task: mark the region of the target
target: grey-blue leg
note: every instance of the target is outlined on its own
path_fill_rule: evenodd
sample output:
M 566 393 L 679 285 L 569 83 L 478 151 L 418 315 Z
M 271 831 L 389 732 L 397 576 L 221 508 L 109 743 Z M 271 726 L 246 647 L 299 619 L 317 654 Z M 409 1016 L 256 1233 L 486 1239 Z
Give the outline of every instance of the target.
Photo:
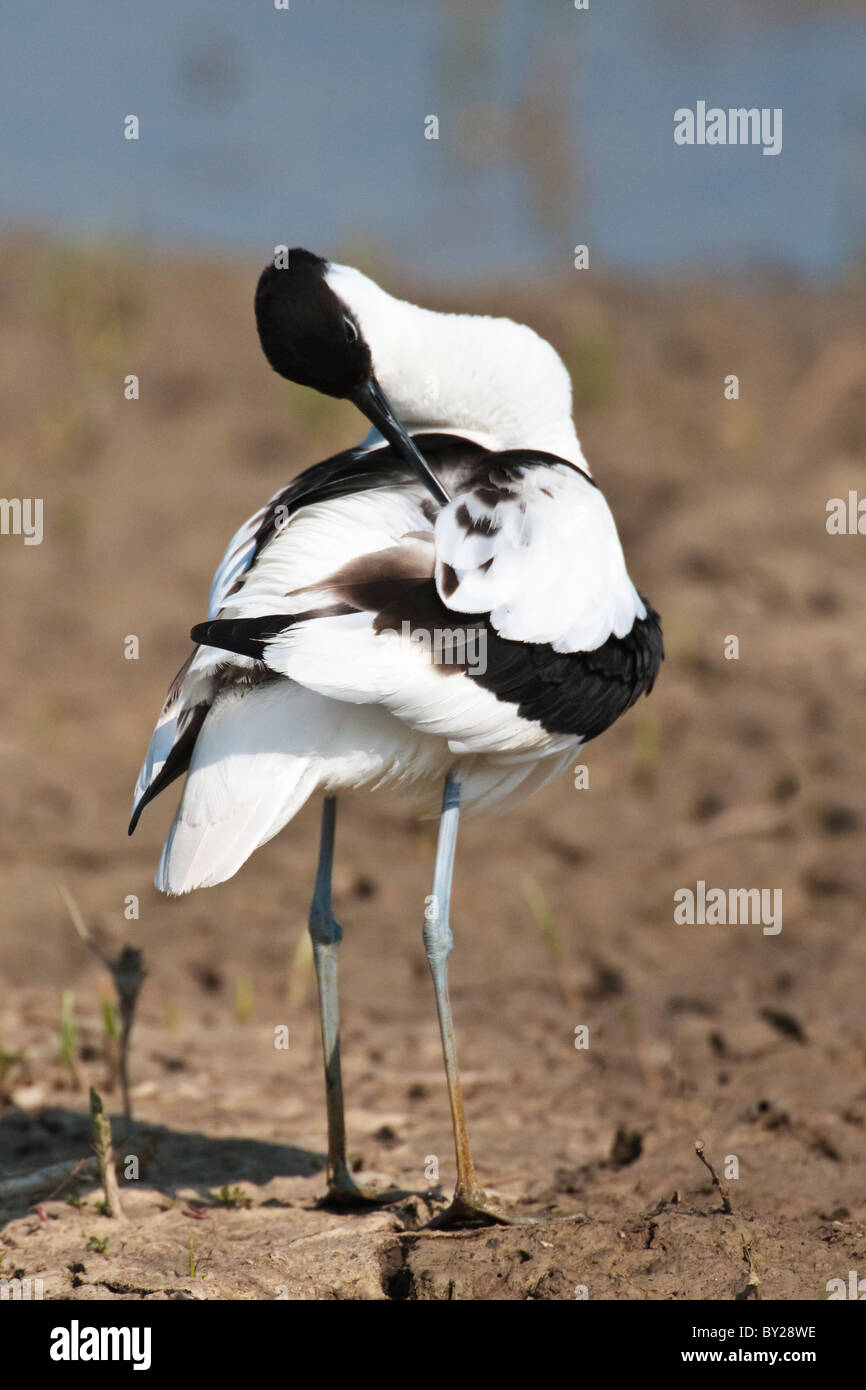
M 323 808 L 318 867 L 309 921 L 319 998 L 321 1029 L 325 1071 L 328 1136 L 327 1178 L 329 1195 L 336 1197 L 343 1193 L 348 1197 L 355 1186 L 347 1165 L 340 1050 L 337 975 L 337 954 L 343 931 L 332 913 L 331 884 L 336 822 L 336 797 L 325 797 Z
M 347 1163 L 340 1048 L 337 959 L 342 930 L 332 912 L 331 885 L 336 823 L 336 796 L 327 796 L 323 805 L 318 867 L 309 920 L 318 990 L 325 1074 L 328 1130 L 328 1155 L 327 1166 L 328 1200 L 339 1205 L 357 1205 L 387 1201 L 401 1194 L 393 1192 L 378 1194 L 366 1191 L 354 1182 Z
M 433 978 L 453 1126 L 457 1167 L 457 1181 L 454 1196 L 448 1209 L 431 1222 L 431 1226 L 441 1226 L 468 1221 L 508 1222 L 509 1218 L 494 1208 L 478 1183 L 471 1155 L 465 1118 L 448 986 L 447 962 L 454 943 L 450 923 L 450 896 L 459 819 L 460 797 L 460 781 L 453 772 L 449 772 L 445 782 L 432 894 L 428 901 L 423 930 L 424 945 Z

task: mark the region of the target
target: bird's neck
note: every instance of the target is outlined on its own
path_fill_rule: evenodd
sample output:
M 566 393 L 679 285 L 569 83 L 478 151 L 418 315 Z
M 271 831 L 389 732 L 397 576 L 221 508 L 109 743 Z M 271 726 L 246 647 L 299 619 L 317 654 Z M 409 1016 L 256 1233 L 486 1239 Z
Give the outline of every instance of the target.
M 355 271 L 335 288 L 350 305 L 372 350 L 376 374 L 398 417 L 413 433 L 422 430 L 457 432 L 495 449 L 535 449 L 557 454 L 586 468 L 571 416 L 571 381 L 555 349 L 531 329 L 508 319 L 434 312 L 394 298 Z

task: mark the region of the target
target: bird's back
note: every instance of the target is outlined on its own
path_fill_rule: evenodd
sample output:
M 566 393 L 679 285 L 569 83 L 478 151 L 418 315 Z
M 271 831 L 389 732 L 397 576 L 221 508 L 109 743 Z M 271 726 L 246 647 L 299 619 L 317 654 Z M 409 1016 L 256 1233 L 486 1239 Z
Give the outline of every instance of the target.
M 193 631 L 199 645 L 172 687 L 139 780 L 134 820 L 150 798 L 189 768 L 190 775 L 161 866 L 162 885 L 177 892 L 171 858 L 184 858 L 183 886 L 195 886 L 195 865 L 218 820 L 236 821 L 240 805 L 251 829 L 244 857 L 285 823 L 317 786 L 416 785 L 425 794 L 455 757 L 464 761 L 470 807 L 505 804 L 556 774 L 581 743 L 599 734 L 652 685 L 662 655 L 659 619 L 632 587 L 608 506 L 592 480 L 569 461 L 528 450 L 496 452 L 454 436 L 429 434 L 415 439 L 453 500 L 440 510 L 390 447 L 348 451 L 305 471 L 237 532 L 214 579 L 208 620 Z

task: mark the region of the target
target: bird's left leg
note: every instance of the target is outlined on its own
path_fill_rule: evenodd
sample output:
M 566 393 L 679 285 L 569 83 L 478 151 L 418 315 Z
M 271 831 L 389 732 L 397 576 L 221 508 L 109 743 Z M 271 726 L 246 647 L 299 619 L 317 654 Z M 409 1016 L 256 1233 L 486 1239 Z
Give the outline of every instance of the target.
M 336 797 L 328 796 L 324 799 L 317 875 L 309 920 L 318 990 L 325 1072 L 328 1133 L 327 1179 L 328 1185 L 327 1203 L 345 1207 L 387 1202 L 406 1194 L 396 1191 L 376 1193 L 360 1187 L 353 1179 L 347 1162 L 345 1125 L 340 1051 L 337 958 L 342 929 L 334 917 L 331 899 L 331 884 L 336 822 Z
M 425 949 L 433 978 L 451 1111 L 457 1163 L 457 1181 L 454 1196 L 448 1208 L 429 1223 L 433 1227 L 472 1222 L 511 1224 L 512 1219 L 497 1209 L 479 1185 L 470 1150 L 462 1095 L 448 986 L 447 963 L 453 944 L 449 920 L 451 886 L 459 816 L 460 784 L 455 773 L 449 773 L 446 779 L 440 823 L 433 889 L 425 914 L 423 933 Z

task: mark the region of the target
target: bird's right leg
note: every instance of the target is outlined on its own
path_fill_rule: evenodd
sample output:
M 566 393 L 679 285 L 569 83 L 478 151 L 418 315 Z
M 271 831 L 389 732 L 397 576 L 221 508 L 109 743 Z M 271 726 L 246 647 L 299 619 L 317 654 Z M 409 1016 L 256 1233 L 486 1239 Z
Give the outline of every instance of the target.
M 351 1176 L 346 1155 L 346 1137 L 340 1052 L 337 957 L 342 931 L 333 914 L 331 898 L 331 884 L 336 822 L 336 797 L 328 796 L 324 799 L 317 875 L 309 920 L 318 990 L 325 1074 L 328 1133 L 327 1179 L 328 1186 L 327 1203 L 345 1207 L 387 1202 L 405 1194 L 397 1192 L 374 1193 L 359 1187 Z

